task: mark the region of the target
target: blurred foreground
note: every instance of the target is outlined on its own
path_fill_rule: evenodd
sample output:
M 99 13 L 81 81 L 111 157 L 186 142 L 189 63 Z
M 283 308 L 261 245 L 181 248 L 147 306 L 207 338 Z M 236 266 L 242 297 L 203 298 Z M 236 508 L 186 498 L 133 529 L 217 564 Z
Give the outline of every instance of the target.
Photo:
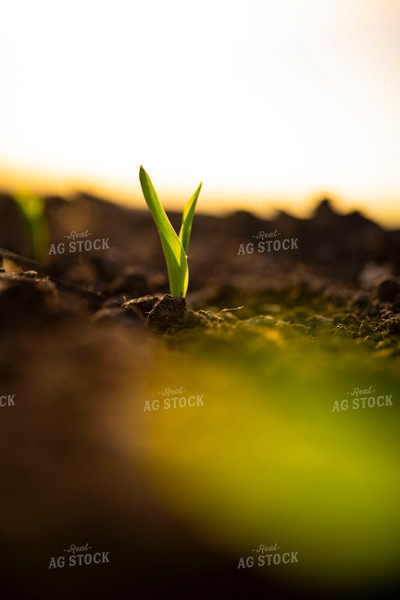
M 224 219 L 199 216 L 195 222 L 190 256 L 191 276 L 188 310 L 164 326 L 132 306 L 136 297 L 167 291 L 160 245 L 147 214 L 128 211 L 113 219 L 115 208 L 85 199 L 78 206 L 53 200 L 54 217 L 49 217 L 50 241 L 60 241 L 72 230 L 93 232 L 93 238 L 109 237 L 110 253 L 54 256 L 37 269 L 53 279 L 49 280 L 7 260 L 0 276 L 0 396 L 13 396 L 15 405 L 0 408 L 1 535 L 3 551 L 1 596 L 8 599 L 99 598 L 250 598 L 260 596 L 275 599 L 393 599 L 398 597 L 399 521 L 399 281 L 398 232 L 385 232 L 359 215 L 340 217 L 324 202 L 313 220 L 302 222 L 280 214 L 278 223 L 261 223 L 246 212 Z M 299 250 L 290 254 L 269 253 L 238 254 L 239 244 L 253 242 L 257 233 L 277 230 L 286 238 L 298 238 Z M 66 556 L 71 544 L 109 553 L 110 563 L 48 569 L 53 557 Z M 0 225 L 0 246 L 26 256 L 30 251 L 23 229 L 10 213 L 10 239 Z M 298 562 L 258 565 L 259 545 L 297 554 Z

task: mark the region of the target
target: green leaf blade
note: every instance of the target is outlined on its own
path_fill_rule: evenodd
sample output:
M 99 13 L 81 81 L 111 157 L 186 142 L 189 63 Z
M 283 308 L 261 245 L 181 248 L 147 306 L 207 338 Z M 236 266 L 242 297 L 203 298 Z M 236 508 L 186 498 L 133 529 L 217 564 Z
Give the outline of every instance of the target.
M 32 251 L 32 256 L 36 261 L 41 262 L 47 256 L 49 241 L 49 231 L 45 213 L 46 205 L 46 200 L 28 191 L 21 191 L 14 194 L 12 198 L 21 218 L 30 240 Z
M 159 200 L 154 187 L 147 173 L 141 165 L 139 173 L 139 177 L 144 197 L 150 211 L 155 222 L 160 238 L 166 260 L 169 277 L 170 287 L 170 291 L 173 296 L 181 296 L 185 297 L 188 285 L 188 270 L 186 254 L 181 242 L 173 228 Z
M 196 205 L 202 187 L 202 183 L 201 181 L 193 195 L 191 196 L 186 205 L 183 214 L 181 227 L 179 237 L 185 252 L 187 255 L 189 245 L 193 221 Z

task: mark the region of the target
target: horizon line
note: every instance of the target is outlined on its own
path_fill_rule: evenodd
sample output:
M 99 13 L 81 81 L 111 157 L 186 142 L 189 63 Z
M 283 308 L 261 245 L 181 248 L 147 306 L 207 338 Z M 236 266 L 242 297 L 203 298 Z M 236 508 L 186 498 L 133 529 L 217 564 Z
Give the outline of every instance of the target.
M 316 188 L 308 193 L 273 192 L 252 189 L 248 191 L 227 189 L 210 192 L 203 188 L 197 211 L 206 214 L 224 214 L 239 211 L 246 211 L 264 218 L 280 212 L 287 213 L 297 218 L 306 219 L 312 217 L 313 212 L 323 199 L 329 199 L 337 215 L 358 212 L 367 218 L 385 227 L 395 229 L 400 227 L 400 194 L 375 194 L 359 199 L 360 193 L 347 199 L 333 190 Z M 0 193 L 11 195 L 21 191 L 29 191 L 45 197 L 57 196 L 69 198 L 82 194 L 126 207 L 147 209 L 138 184 L 136 190 L 131 182 L 117 183 L 86 176 L 71 176 L 53 173 L 44 174 L 32 169 L 20 169 L 0 164 Z M 160 195 L 163 206 L 170 211 L 181 211 L 187 195 L 191 193 L 187 185 L 179 184 L 173 189 L 169 185 L 157 186 L 162 190 Z

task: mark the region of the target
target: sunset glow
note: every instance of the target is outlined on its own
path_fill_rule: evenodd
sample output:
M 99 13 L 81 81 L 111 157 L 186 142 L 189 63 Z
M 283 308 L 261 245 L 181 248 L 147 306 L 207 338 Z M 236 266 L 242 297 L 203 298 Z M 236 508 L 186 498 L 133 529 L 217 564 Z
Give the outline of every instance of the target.
M 279 2 L 206 0 L 199 4 L 194 2 L 58 0 L 2 0 L 0 4 L 0 188 L 28 186 L 54 192 L 80 188 L 111 194 L 121 200 L 140 202 L 138 168 L 143 163 L 171 208 L 192 193 L 200 180 L 204 181 L 201 210 L 240 207 L 266 211 L 280 206 L 298 213 L 309 208 L 315 198 L 323 194 L 337 198 L 339 208 L 360 208 L 386 224 L 400 224 L 400 177 L 398 167 L 400 152 L 400 77 L 398 67 L 400 52 L 400 4 L 394 0 L 283 0 Z

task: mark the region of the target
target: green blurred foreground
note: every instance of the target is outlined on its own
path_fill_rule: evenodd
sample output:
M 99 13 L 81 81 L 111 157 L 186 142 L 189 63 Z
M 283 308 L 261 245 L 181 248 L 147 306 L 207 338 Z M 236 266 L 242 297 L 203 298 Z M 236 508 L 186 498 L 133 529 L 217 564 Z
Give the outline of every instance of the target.
M 399 359 L 382 352 L 372 352 L 367 344 L 331 337 L 317 341 L 296 332 L 261 326 L 248 327 L 241 324 L 231 331 L 198 335 L 187 333 L 166 343 L 157 341 L 156 352 L 141 383 L 142 402 L 129 402 L 130 387 L 128 382 L 126 408 L 126 436 L 130 439 L 132 453 L 145 452 L 148 475 L 165 503 L 192 531 L 194 536 L 231 555 L 233 568 L 237 569 L 240 557 L 254 556 L 256 574 L 286 578 L 289 570 L 293 585 L 341 587 L 386 583 L 397 577 L 400 524 L 399 511 L 400 474 L 399 459 Z M 298 565 L 257 566 L 257 547 L 281 547 L 280 552 L 298 551 Z M 387 405 L 370 408 L 366 399 L 353 409 L 353 399 L 362 397 L 389 398 Z

